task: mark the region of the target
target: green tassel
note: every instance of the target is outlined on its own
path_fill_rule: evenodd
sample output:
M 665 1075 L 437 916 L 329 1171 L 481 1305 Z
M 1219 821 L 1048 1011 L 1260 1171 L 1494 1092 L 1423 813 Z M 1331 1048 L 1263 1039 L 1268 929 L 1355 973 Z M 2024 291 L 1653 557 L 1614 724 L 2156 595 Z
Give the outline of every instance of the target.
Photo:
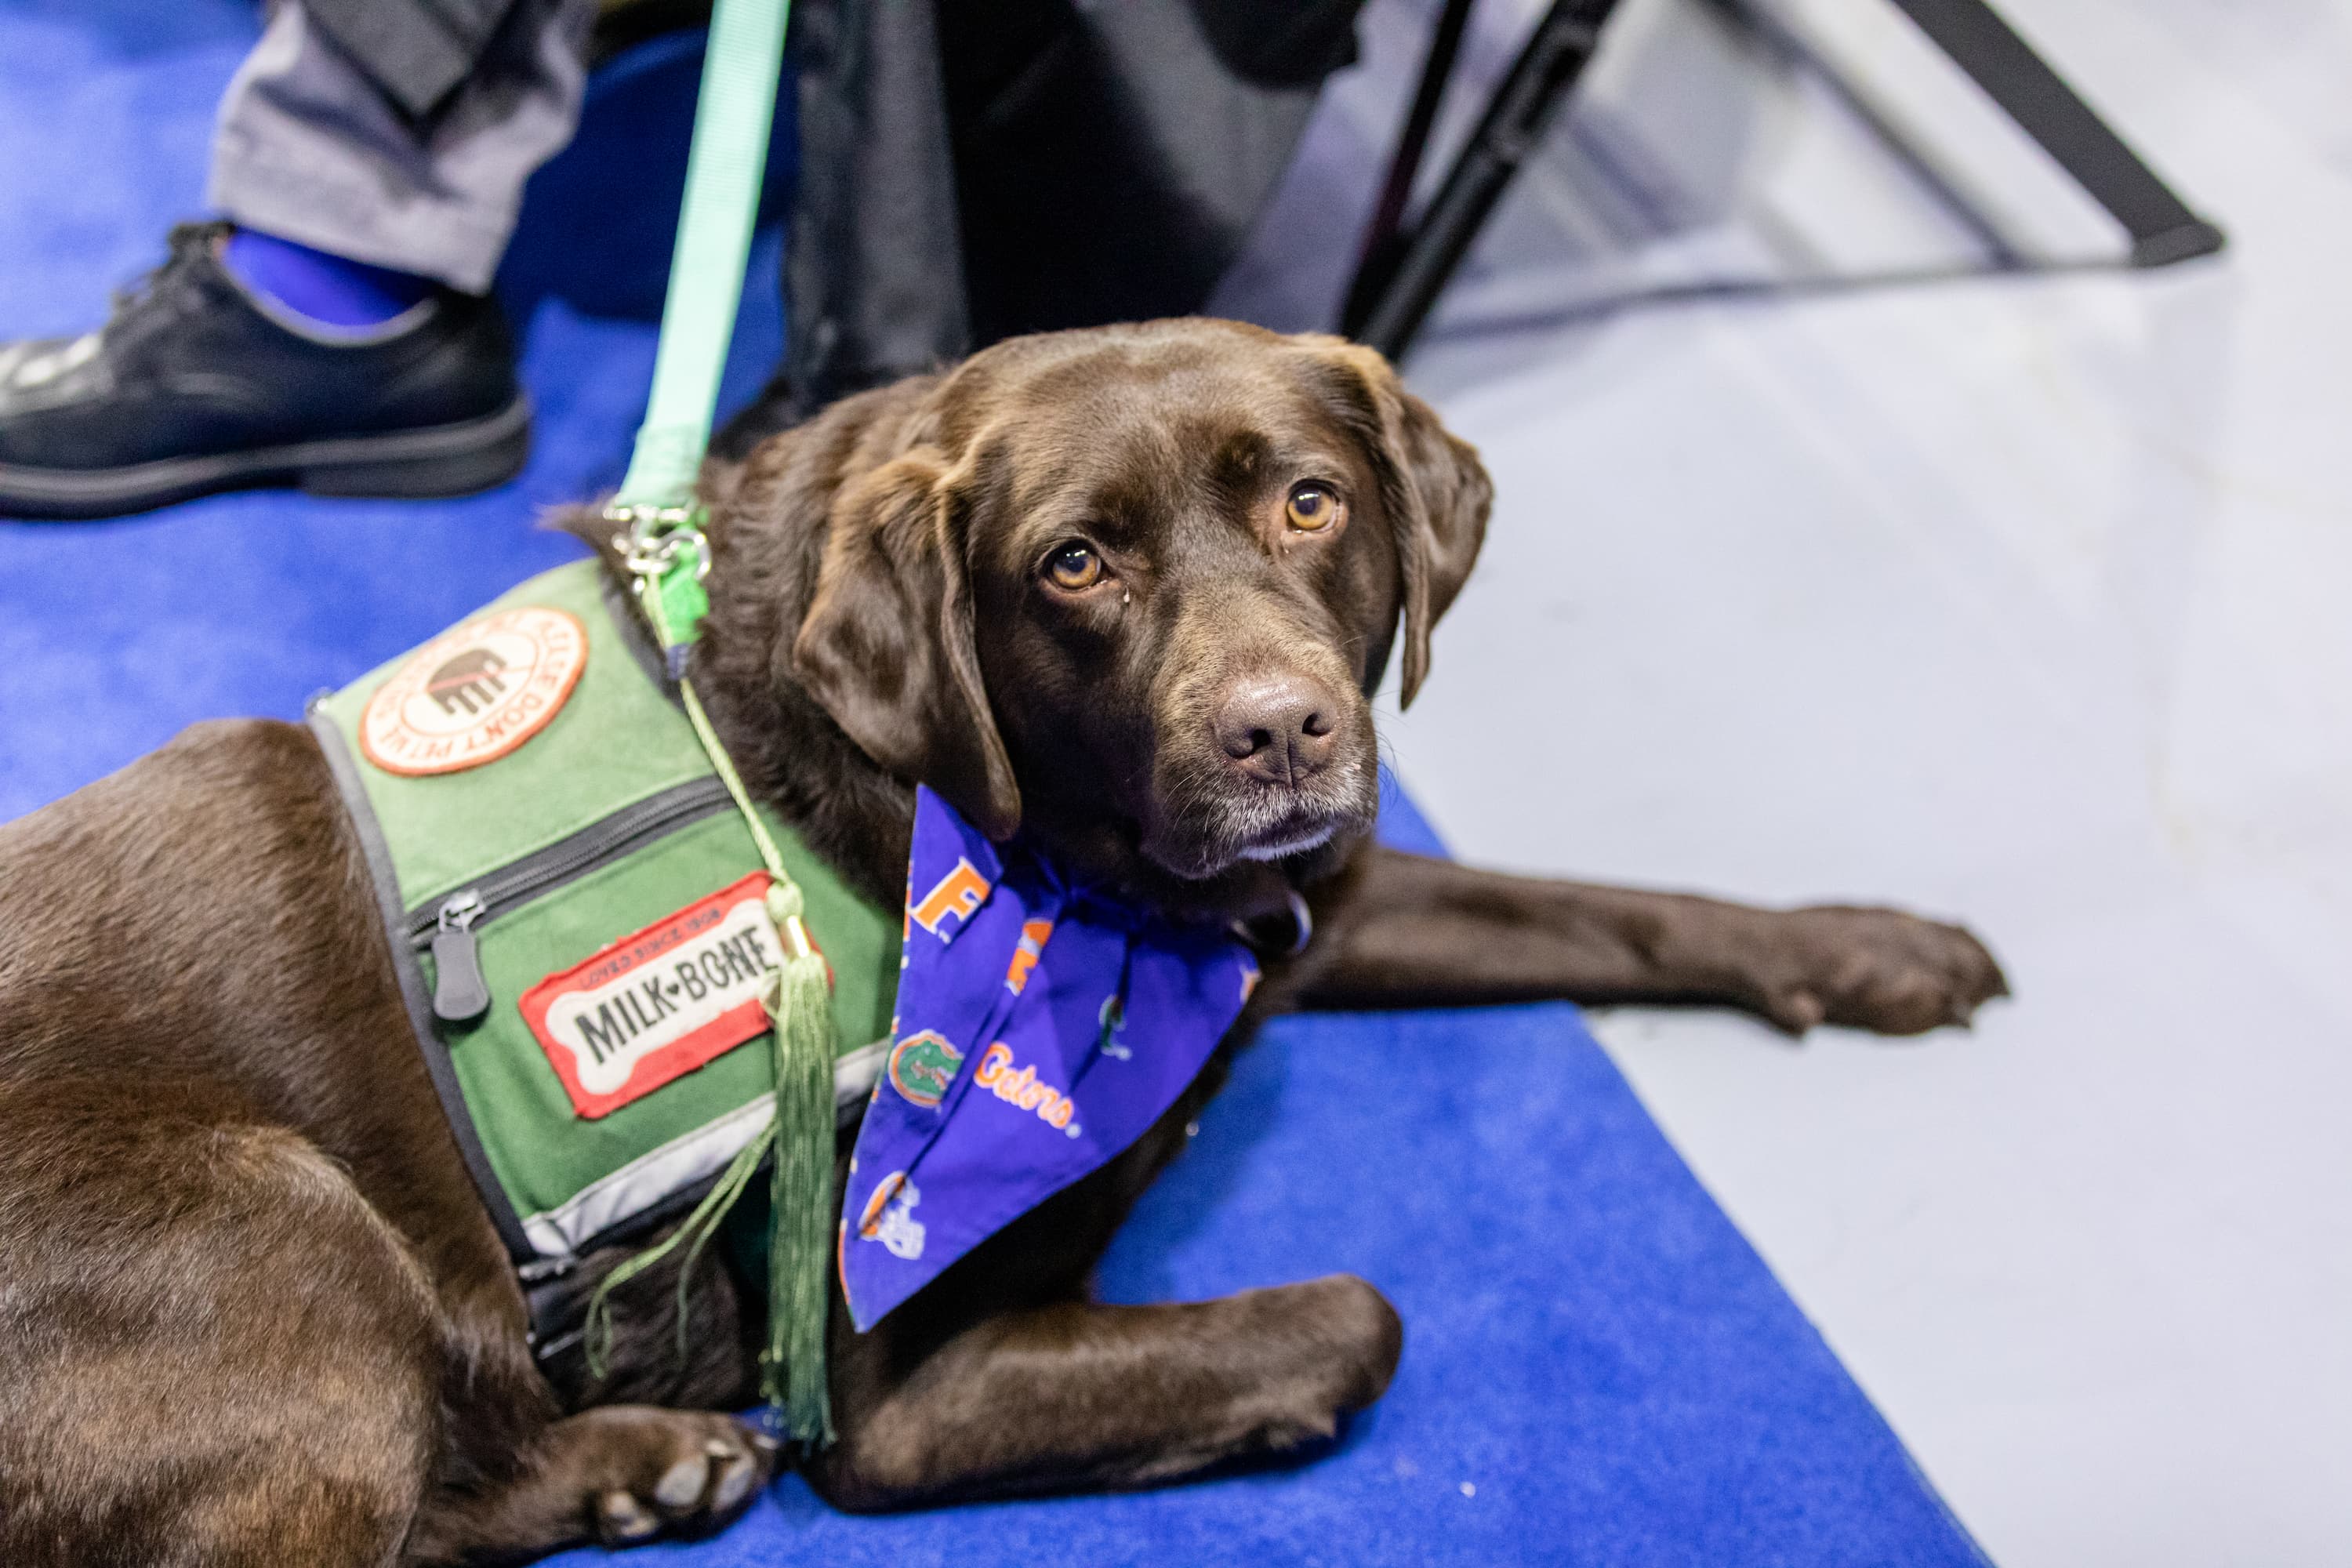
M 778 1411 L 791 1437 L 814 1447 L 833 1441 L 826 1375 L 826 1330 L 829 1312 L 835 1125 L 833 1079 L 835 1043 L 825 960 L 807 942 L 801 922 L 803 901 L 798 886 L 780 881 L 770 889 L 766 906 L 784 944 L 785 963 L 767 976 L 761 998 L 772 1020 L 776 1057 L 776 1140 L 770 1256 L 769 1343 L 763 1357 L 762 1392 Z
M 826 1340 L 833 1248 L 834 1064 L 838 1051 L 826 963 L 805 935 L 803 897 L 689 681 L 679 679 L 680 697 L 690 724 L 737 806 L 772 880 L 765 906 L 786 957 L 762 982 L 761 1002 L 771 1020 L 775 1060 L 774 1110 L 766 1137 L 755 1138 L 686 1223 L 659 1246 L 615 1268 L 591 1300 L 588 1342 L 591 1372 L 601 1378 L 611 1339 L 610 1292 L 682 1244 L 689 1248 L 681 1289 L 696 1258 L 746 1186 L 759 1159 L 773 1149 L 770 1262 L 769 1339 L 762 1355 L 762 1391 L 791 1437 L 814 1448 L 834 1441 L 826 1373 Z M 709 556 L 695 516 L 638 518 L 628 536 L 628 569 L 636 576 L 639 599 L 663 648 L 672 654 L 694 640 L 708 603 L 699 579 Z
M 762 1391 L 792 1438 L 814 1447 L 833 1442 L 826 1370 L 826 1332 L 830 1301 L 834 1135 L 833 1066 L 836 1047 L 825 961 L 806 941 L 801 923 L 802 897 L 796 885 L 778 882 L 769 891 L 767 907 L 786 952 L 786 962 L 764 979 L 761 1001 L 772 1020 L 775 1056 L 775 1109 L 767 1128 L 740 1151 L 709 1194 L 669 1237 L 612 1270 L 591 1296 L 584 1344 L 591 1375 L 602 1378 L 609 1366 L 614 1292 L 682 1246 L 688 1249 L 678 1282 L 679 1354 L 685 1355 L 686 1293 L 695 1262 L 741 1194 L 761 1159 L 773 1150 L 767 1345 L 762 1354 Z

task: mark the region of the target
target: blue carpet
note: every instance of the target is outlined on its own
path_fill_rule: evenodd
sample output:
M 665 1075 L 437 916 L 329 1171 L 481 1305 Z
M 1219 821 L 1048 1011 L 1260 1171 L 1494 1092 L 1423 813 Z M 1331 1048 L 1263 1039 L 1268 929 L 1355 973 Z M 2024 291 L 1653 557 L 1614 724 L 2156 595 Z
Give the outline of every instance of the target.
M 880 1521 L 834 1516 L 791 1479 L 717 1542 L 628 1553 L 646 1564 L 1974 1564 L 1982 1561 L 1866 1399 L 1660 1135 L 1570 1007 L 1287 1019 L 1245 1058 L 1191 1149 L 1150 1194 L 1101 1270 L 1111 1300 L 1190 1299 L 1346 1268 L 1388 1291 L 1409 1324 L 1405 1356 L 1389 1397 L 1310 1460 L 1140 1495 L 988 1506 Z M 198 717 L 296 713 L 308 692 L 344 682 L 576 547 L 532 527 L 533 511 L 614 483 L 644 396 L 696 51 L 675 41 L 645 48 L 600 75 L 583 138 L 537 183 L 502 289 L 528 324 L 525 374 L 541 412 L 538 450 L 515 485 L 464 502 L 413 506 L 268 495 L 219 498 L 121 523 L 0 526 L 0 819 L 24 812 L 141 754 Z M 90 326 L 106 289 L 159 258 L 163 226 L 198 203 L 212 103 L 255 32 L 251 8 L 229 0 L 0 0 L 0 335 Z M 782 341 L 771 231 L 764 238 L 730 382 L 733 397 L 753 387 Z M 1391 795 L 1383 828 L 1397 842 L 1436 847 L 1411 804 Z

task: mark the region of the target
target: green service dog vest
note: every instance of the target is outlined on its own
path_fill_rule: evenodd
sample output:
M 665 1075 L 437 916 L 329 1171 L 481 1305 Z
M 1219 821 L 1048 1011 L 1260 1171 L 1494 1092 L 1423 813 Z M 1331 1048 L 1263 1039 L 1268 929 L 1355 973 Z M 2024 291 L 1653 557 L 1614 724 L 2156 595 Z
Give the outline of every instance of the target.
M 480 1193 L 525 1281 L 562 1272 L 582 1251 L 635 1234 L 684 1209 L 765 1126 L 772 1099 L 772 1068 L 759 981 L 783 958 L 761 903 L 770 879 L 745 825 L 671 695 L 657 652 L 593 561 L 534 577 L 442 636 L 312 705 L 310 715 L 365 851 L 405 1002 L 436 1090 Z M 845 1050 L 835 1068 L 836 1105 L 862 1101 L 886 1053 L 900 952 L 898 915 L 867 905 L 772 815 L 762 816 L 806 901 L 805 926 L 832 970 L 832 1010 Z

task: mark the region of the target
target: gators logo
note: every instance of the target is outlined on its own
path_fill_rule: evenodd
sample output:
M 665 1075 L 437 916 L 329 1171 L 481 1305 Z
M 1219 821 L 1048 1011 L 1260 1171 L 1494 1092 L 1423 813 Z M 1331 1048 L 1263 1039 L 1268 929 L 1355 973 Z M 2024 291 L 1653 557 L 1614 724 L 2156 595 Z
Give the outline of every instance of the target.
M 1033 920 L 1024 922 L 1004 983 L 1006 989 L 1015 995 L 1021 994 L 1042 955 L 1043 946 L 1051 934 L 1054 923 L 1051 920 Z
M 910 1213 L 921 1201 L 921 1194 L 903 1170 L 887 1173 L 877 1185 L 864 1207 L 856 1230 L 861 1239 L 880 1241 L 890 1253 L 903 1259 L 911 1260 L 921 1257 L 927 1230 Z
M 1132 1059 L 1132 1051 L 1119 1037 L 1126 1022 L 1123 995 L 1113 994 L 1106 996 L 1097 1012 L 1098 1026 L 1097 1049 L 1102 1055 L 1120 1060 Z
M 940 929 L 948 919 L 957 920 L 960 928 L 969 921 L 991 891 L 991 885 L 967 858 L 959 857 L 956 866 L 920 900 L 910 904 L 908 914 L 912 922 L 945 942 L 950 936 Z
M 887 1058 L 887 1078 L 896 1090 L 910 1103 L 927 1109 L 937 1108 L 952 1082 L 964 1056 L 939 1033 L 926 1029 L 909 1035 L 894 1046 Z
M 1034 1066 L 1014 1069 L 1014 1055 L 1003 1041 L 992 1044 L 982 1055 L 973 1080 L 976 1088 L 985 1089 L 1018 1110 L 1034 1112 L 1041 1121 L 1076 1139 L 1082 1130 L 1071 1125 L 1075 1102 L 1047 1084 L 1039 1081 Z

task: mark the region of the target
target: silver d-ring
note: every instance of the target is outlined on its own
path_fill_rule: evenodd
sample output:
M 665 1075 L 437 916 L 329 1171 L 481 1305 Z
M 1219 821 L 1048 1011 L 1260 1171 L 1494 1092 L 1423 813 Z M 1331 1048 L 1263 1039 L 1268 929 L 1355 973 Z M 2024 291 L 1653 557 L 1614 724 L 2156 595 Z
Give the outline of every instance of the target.
M 1288 951 L 1290 955 L 1295 955 L 1303 951 L 1311 939 L 1313 931 L 1313 921 L 1310 910 L 1304 897 L 1294 888 L 1286 888 L 1288 906 L 1293 918 L 1296 934 L 1293 943 Z
M 1311 911 L 1304 898 L 1297 889 L 1285 887 L 1287 909 L 1294 924 L 1294 940 L 1282 956 L 1294 956 L 1302 952 L 1311 939 L 1313 929 Z M 1236 917 L 1228 923 L 1228 931 L 1244 944 L 1260 951 L 1255 933 L 1249 921 Z

